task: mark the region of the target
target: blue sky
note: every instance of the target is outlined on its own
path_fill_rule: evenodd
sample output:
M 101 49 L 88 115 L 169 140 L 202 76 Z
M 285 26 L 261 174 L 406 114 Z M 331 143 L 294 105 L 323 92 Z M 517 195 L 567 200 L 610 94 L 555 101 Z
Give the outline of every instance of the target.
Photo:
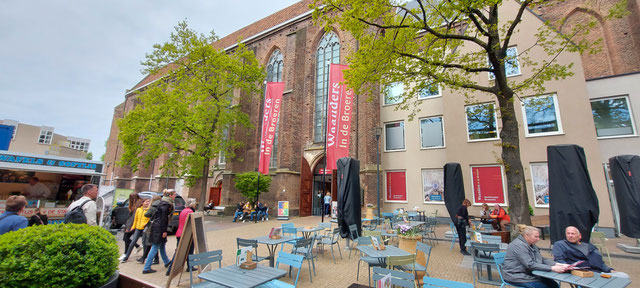
M 125 90 L 130 88 L 143 78 L 140 62 L 152 49 L 153 44 L 167 41 L 170 33 L 178 22 L 186 19 L 192 29 L 206 34 L 213 29 L 218 36 L 223 37 L 296 2 L 295 0 L 204 1 L 134 0 L 93 1 L 85 0 L 29 0 L 19 1 L 3 1 L 0 11 L 0 86 L 0 120 L 9 119 L 36 126 L 52 126 L 58 134 L 91 139 L 90 149 L 96 160 L 105 152 L 104 144 L 109 134 L 114 107 L 123 102 Z

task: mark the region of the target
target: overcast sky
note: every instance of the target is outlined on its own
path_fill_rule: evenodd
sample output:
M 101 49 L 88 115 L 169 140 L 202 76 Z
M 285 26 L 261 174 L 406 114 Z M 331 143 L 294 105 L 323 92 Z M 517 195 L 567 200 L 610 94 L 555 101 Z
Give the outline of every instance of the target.
M 222 0 L 181 1 L 157 0 L 112 0 L 108 1 L 70 0 L 61 1 L 47 0 L 6 0 L 0 2 L 0 106 L 0 120 L 9 119 L 36 126 L 53 126 L 56 134 L 91 139 L 90 149 L 96 161 L 104 153 L 115 106 L 123 102 L 125 90 L 132 87 L 143 78 L 140 62 L 152 49 L 153 44 L 167 41 L 170 33 L 178 22 L 186 19 L 192 29 L 206 34 L 213 29 L 218 36 L 223 37 L 298 1 L 295 0 L 252 0 L 244 1 Z

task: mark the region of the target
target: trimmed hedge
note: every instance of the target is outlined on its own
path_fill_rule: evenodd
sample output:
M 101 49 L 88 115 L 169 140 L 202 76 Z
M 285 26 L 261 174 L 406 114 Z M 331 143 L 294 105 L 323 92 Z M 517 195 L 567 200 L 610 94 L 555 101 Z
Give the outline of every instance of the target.
M 110 276 L 114 274 L 118 266 L 118 248 L 115 237 L 106 230 L 100 227 L 83 224 L 55 224 L 51 225 L 37 225 L 0 235 L 0 287 L 98 287 L 106 283 Z

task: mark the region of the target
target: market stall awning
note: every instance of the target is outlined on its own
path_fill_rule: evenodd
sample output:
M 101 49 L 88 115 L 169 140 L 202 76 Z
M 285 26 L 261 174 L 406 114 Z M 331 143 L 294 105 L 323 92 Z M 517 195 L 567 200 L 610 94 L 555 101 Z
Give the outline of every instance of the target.
M 102 172 L 103 166 L 103 162 L 74 158 L 63 157 L 47 155 L 41 155 L 26 153 L 6 151 L 0 151 L 0 169 L 19 170 L 63 174 L 71 174 L 97 176 L 105 176 Z

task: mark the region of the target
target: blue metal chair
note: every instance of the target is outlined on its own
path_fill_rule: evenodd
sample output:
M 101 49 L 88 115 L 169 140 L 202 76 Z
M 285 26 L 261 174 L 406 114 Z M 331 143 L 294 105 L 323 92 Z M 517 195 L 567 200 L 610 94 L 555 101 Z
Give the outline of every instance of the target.
M 357 275 L 357 281 L 359 278 L 359 273 L 360 263 L 363 262 L 367 263 L 368 267 L 369 277 L 368 276 L 369 282 L 369 286 L 371 286 L 371 267 L 381 267 L 381 263 L 379 259 L 378 258 L 362 255 L 359 260 L 357 266 L 358 264 Z M 357 246 L 371 246 L 372 244 L 371 240 L 371 236 L 362 236 L 353 241 L 357 243 Z
M 219 264 L 219 269 L 221 266 L 222 254 L 222 250 L 215 250 L 196 254 L 192 254 L 188 255 L 188 259 L 190 264 L 188 268 L 190 276 L 190 288 L 212 288 L 225 287 L 212 282 L 206 281 L 193 285 L 193 275 L 192 266 L 203 266 L 217 261 Z
M 307 260 L 309 267 L 310 278 L 310 282 L 312 282 L 312 270 L 311 266 L 313 265 L 313 273 L 315 276 L 315 265 L 313 251 L 313 243 L 315 238 L 300 238 L 302 239 L 297 239 L 291 254 L 303 256 L 303 260 Z
M 429 262 L 431 250 L 431 246 L 428 245 L 424 243 L 418 241 L 417 243 L 416 241 L 416 255 L 418 255 L 418 253 L 423 253 L 425 258 L 425 264 L 424 266 L 417 263 L 414 264 L 415 268 L 414 267 L 415 272 L 424 271 L 426 276 L 429 276 L 427 269 Z M 396 266 L 396 268 L 398 268 L 404 271 L 408 271 L 412 269 L 411 265 L 404 265 L 400 266 Z
M 423 288 L 474 288 L 473 284 L 442 279 L 424 276 L 423 281 L 424 285 Z
M 502 275 L 502 265 L 504 262 L 506 252 L 500 252 L 498 253 L 494 253 L 493 256 L 495 263 L 496 266 L 498 270 L 498 273 L 500 276 L 502 283 L 500 287 L 502 288 L 508 286 L 519 287 L 521 286 L 517 286 L 510 284 L 506 283 Z
M 452 233 L 452 237 L 450 248 L 450 250 L 452 250 L 455 244 L 455 243 L 459 236 L 457 232 L 456 228 L 453 222 L 450 222 L 450 228 Z
M 278 268 L 280 264 L 288 265 L 292 268 L 297 268 L 297 272 L 293 286 L 289 283 L 278 280 L 273 280 L 257 287 L 262 288 L 289 288 L 296 287 L 300 273 L 300 272 L 304 258 L 303 256 L 290 254 L 291 253 L 282 252 L 278 253 L 278 256 L 275 268 Z
M 415 286 L 415 276 L 411 273 L 403 272 L 395 270 L 387 269 L 379 267 L 373 267 L 373 273 L 374 287 L 378 288 L 377 285 L 377 281 L 381 279 L 387 275 L 391 274 L 390 280 L 391 284 L 397 287 L 414 288 Z
M 282 243 L 281 247 L 281 251 L 283 251 L 285 245 L 283 244 L 295 245 L 297 239 L 303 238 L 297 236 L 297 227 L 296 229 L 293 223 L 284 223 L 281 225 L 282 231 L 282 236 L 287 237 L 292 237 L 295 239 Z

